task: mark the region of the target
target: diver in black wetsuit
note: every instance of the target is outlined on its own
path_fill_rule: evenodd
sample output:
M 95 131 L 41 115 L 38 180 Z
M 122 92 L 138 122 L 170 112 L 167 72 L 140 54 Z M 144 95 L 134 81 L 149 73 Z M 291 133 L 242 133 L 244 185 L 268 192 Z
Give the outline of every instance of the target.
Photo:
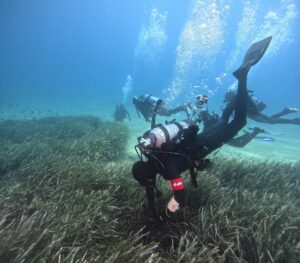
M 151 95 L 147 94 L 137 97 L 136 95 L 133 99 L 133 103 L 136 108 L 138 116 L 140 111 L 141 115 L 142 114 L 147 122 L 150 122 L 151 117 L 155 107 L 158 101 L 162 102 L 160 106 L 157 111 L 157 114 L 161 116 L 169 116 L 173 114 L 181 112 L 185 112 L 188 116 L 189 117 L 188 107 L 185 105 L 181 105 L 177 107 L 172 109 L 168 109 L 165 103 L 160 99 Z
M 131 120 L 130 116 L 128 112 L 123 104 L 120 104 L 116 106 L 114 113 L 114 117 L 115 121 L 122 122 L 124 121 L 127 117 L 130 122 Z
M 238 79 L 238 88 L 235 102 L 228 104 L 218 122 L 197 135 L 196 126 L 187 122 L 175 122 L 167 125 L 170 126 L 156 126 L 139 138 L 139 143 L 137 146 L 148 159 L 147 162 L 141 161 L 136 162 L 133 166 L 132 171 L 133 176 L 141 185 L 146 187 L 146 192 L 150 214 L 159 220 L 170 217 L 180 208 L 185 207 L 186 203 L 184 188 L 184 184 L 180 174 L 189 169 L 194 174 L 194 168 L 201 170 L 210 162 L 203 159 L 213 151 L 217 149 L 234 137 L 246 123 L 247 119 L 247 102 L 249 98 L 247 87 L 247 76 L 250 68 L 258 62 L 264 54 L 271 40 L 271 36 L 261 41 L 254 43 L 249 49 L 240 68 L 232 74 Z M 174 194 L 167 205 L 166 211 L 158 217 L 155 205 L 155 193 L 158 197 L 160 194 L 155 185 L 155 180 L 158 173 L 162 175 L 164 179 L 169 180 Z M 234 117 L 229 123 L 229 119 L 234 111 Z M 197 186 L 195 180 L 193 185 Z
M 254 96 L 252 91 L 249 91 L 251 100 L 248 101 L 247 108 L 247 113 L 249 118 L 257 122 L 265 123 L 270 124 L 291 124 L 300 125 L 300 118 L 289 119 L 283 118 L 281 117 L 288 114 L 300 111 L 296 108 L 285 107 L 283 110 L 277 113 L 270 116 L 268 116 L 262 113 L 262 111 L 266 108 L 266 104 L 262 101 L 258 99 Z M 235 98 L 235 92 L 233 91 L 228 91 L 225 96 L 225 98 L 224 102 L 227 104 L 234 100 Z

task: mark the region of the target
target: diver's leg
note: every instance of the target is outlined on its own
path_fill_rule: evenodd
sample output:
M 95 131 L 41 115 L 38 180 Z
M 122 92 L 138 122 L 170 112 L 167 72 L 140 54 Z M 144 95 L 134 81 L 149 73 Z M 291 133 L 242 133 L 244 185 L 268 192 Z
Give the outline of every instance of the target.
M 276 120 L 276 119 L 270 117 L 262 113 L 257 114 L 259 115 L 248 115 L 249 118 L 257 122 L 270 124 L 274 124 Z
M 223 111 L 222 115 L 220 120 L 224 122 L 225 123 L 227 123 L 235 108 L 236 102 L 236 96 L 228 103 Z
M 271 116 L 269 117 L 276 119 L 289 114 L 291 113 L 298 112 L 300 111 L 296 108 L 286 107 L 283 110 L 275 114 L 274 114 Z
M 235 147 L 243 147 L 247 145 L 257 134 L 265 132 L 266 131 L 257 127 L 255 127 L 251 133 L 249 132 L 244 132 L 246 133 L 242 135 L 237 137 L 233 138 L 226 143 L 229 145 Z
M 250 142 L 253 138 L 251 135 L 252 134 L 248 132 L 240 136 L 236 137 L 233 138 L 226 143 L 227 144 L 231 146 L 236 147 L 242 148 L 243 147 Z
M 280 118 L 276 118 L 270 117 L 264 114 L 260 113 L 259 115 L 255 116 L 250 116 L 248 117 L 257 122 L 271 124 L 289 124 L 300 125 L 300 119 L 298 118 L 290 119 Z
M 270 124 L 291 124 L 300 125 L 300 119 L 298 118 L 291 119 L 279 118 L 275 119 L 277 118 L 273 119 L 272 117 L 272 123 Z
M 247 102 L 248 102 L 250 98 L 247 89 L 247 75 L 250 68 L 251 67 L 244 69 L 244 71 L 243 71 L 239 69 L 239 73 L 236 77 L 238 80 L 238 87 L 237 94 L 227 105 L 223 112 L 219 122 L 216 124 L 204 130 L 206 134 L 213 133 L 214 133 L 228 123 L 229 119 L 233 112 L 234 111 L 235 111 L 234 120 L 246 119 L 247 106 Z M 234 74 L 237 72 L 235 70 Z
M 173 112 L 165 107 L 161 107 L 158 111 L 158 113 L 160 116 L 164 116 L 168 117 L 173 114 Z
M 279 118 L 288 114 L 290 113 L 286 111 L 286 108 L 283 109 L 283 110 L 277 113 L 270 116 L 272 118 Z
M 181 105 L 172 109 L 168 109 L 167 107 L 161 107 L 158 112 L 159 115 L 163 116 L 167 116 L 167 117 L 180 112 L 185 112 L 188 116 L 189 118 L 189 114 L 187 112 L 187 106 L 183 105 Z
M 242 65 L 232 74 L 237 78 L 238 82 L 238 86 L 235 106 L 234 111 L 234 116 L 233 120 L 229 123 L 223 122 L 222 121 L 208 129 L 198 135 L 196 140 L 194 149 L 192 149 L 192 155 L 197 158 L 203 158 L 211 152 L 220 147 L 234 137 L 242 127 L 246 124 L 247 120 L 247 103 L 250 99 L 247 88 L 247 77 L 248 73 L 252 66 L 256 64 L 263 56 L 271 40 L 271 36 L 265 39 L 255 43 L 251 45 L 247 52 L 245 56 Z
M 197 136 L 197 138 L 194 149 L 192 149 L 192 155 L 198 159 L 203 158 L 211 152 L 220 147 L 234 137 L 242 127 L 246 124 L 247 114 L 247 101 L 249 97 L 247 89 L 247 76 L 249 69 L 246 69 L 237 76 L 238 80 L 238 87 L 235 106 L 234 109 L 234 116 L 233 120 L 229 123 L 221 121 L 205 130 Z

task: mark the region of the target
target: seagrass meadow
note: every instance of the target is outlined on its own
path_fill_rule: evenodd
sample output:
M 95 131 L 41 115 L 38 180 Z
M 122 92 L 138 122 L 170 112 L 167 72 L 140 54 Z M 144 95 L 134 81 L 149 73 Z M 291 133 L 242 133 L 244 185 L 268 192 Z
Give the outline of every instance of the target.
M 31 120 L 1 121 L 0 129 L 0 262 L 200 262 L 300 262 L 300 163 L 270 163 L 239 160 L 220 155 L 212 159 L 214 164 L 211 169 L 198 174 L 198 188 L 194 189 L 189 185 L 189 173 L 183 175 L 187 186 L 188 206 L 171 221 L 158 224 L 148 222 L 144 191 L 132 177 L 131 172 L 132 161 L 125 157 L 129 131 L 125 124 L 104 121 L 92 116 L 79 117 L 53 117 Z M 168 185 L 160 178 L 157 185 L 163 192 L 163 196 L 158 201 L 158 206 L 163 209 L 170 196 Z

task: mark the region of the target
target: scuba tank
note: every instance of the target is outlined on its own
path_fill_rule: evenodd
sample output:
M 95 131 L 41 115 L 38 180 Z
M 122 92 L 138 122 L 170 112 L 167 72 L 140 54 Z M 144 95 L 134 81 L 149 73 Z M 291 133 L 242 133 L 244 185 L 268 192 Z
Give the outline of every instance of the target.
M 198 126 L 194 123 L 190 121 L 186 121 L 174 122 L 176 121 L 168 123 L 167 125 L 158 125 L 152 129 L 146 132 L 143 136 L 138 138 L 139 145 L 144 149 L 148 149 L 148 150 L 152 149 L 161 150 L 164 145 L 172 142 L 178 145 L 184 138 L 185 140 L 185 135 L 190 133 L 190 131 L 194 131 L 196 135 L 198 130 Z
M 259 112 L 260 112 L 266 108 L 266 104 L 261 100 L 257 99 L 255 96 L 251 96 L 251 99 L 253 103 Z
M 163 101 L 159 99 L 156 103 L 155 107 L 152 114 L 151 130 L 147 131 L 143 136 L 138 138 L 138 147 L 144 150 L 148 150 L 148 151 L 152 149 L 161 150 L 162 146 L 171 142 L 178 144 L 184 139 L 188 136 L 192 135 L 193 137 L 197 134 L 199 127 L 193 122 L 189 120 L 177 122 L 175 121 L 170 122 L 165 125 L 157 125 L 155 124 L 157 112 L 162 105 Z

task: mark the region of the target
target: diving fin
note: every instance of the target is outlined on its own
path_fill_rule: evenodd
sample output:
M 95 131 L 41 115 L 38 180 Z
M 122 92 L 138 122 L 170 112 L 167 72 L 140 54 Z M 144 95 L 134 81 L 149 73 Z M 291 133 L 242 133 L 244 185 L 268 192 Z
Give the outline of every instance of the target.
M 246 54 L 243 61 L 242 65 L 234 72 L 233 73 L 234 76 L 238 78 L 242 73 L 247 73 L 253 65 L 257 64 L 263 56 L 265 53 L 272 39 L 272 35 L 268 37 L 255 43 L 251 45 Z

